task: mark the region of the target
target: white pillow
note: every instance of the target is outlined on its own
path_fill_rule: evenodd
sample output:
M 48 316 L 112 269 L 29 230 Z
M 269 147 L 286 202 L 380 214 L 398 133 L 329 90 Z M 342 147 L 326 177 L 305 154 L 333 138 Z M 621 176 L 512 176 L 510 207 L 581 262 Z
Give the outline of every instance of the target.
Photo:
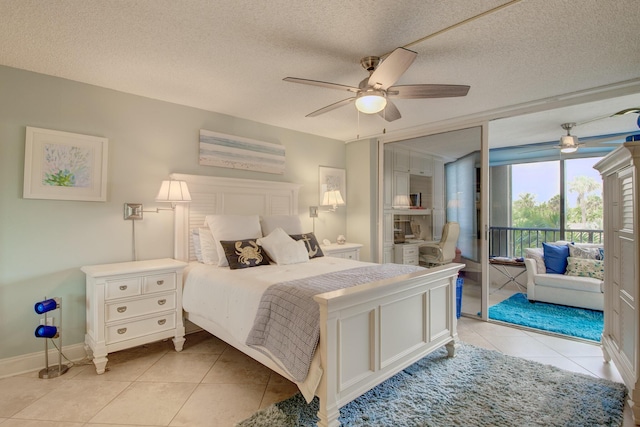
M 302 240 L 297 241 L 293 239 L 281 228 L 275 228 L 268 236 L 258 239 L 257 243 L 262 246 L 272 261 L 279 265 L 293 264 L 306 262 L 310 259 L 305 242 Z
M 261 217 L 262 236 L 267 236 L 277 228 L 281 228 L 289 235 L 294 235 L 303 233 L 300 217 L 296 215 L 275 215 L 269 216 Z
M 205 220 L 213 236 L 218 256 L 218 266 L 229 266 L 228 262 L 224 254 L 224 250 L 219 242 L 229 240 L 242 240 L 262 237 L 260 223 L 258 215 L 207 215 Z
M 203 263 L 201 245 L 200 243 L 199 228 L 198 228 L 191 230 L 192 241 L 193 243 L 194 253 L 198 262 Z
M 537 274 L 546 274 L 546 266 L 544 260 L 544 252 L 543 248 L 525 248 L 525 254 L 526 258 L 530 258 L 535 260 L 536 264 L 536 268 Z
M 201 259 L 204 264 L 217 265 L 219 260 L 218 257 L 218 253 L 213 236 L 211 232 L 208 228 L 198 228 L 198 234 L 200 246 Z M 194 246 L 195 244 L 195 238 L 194 240 Z

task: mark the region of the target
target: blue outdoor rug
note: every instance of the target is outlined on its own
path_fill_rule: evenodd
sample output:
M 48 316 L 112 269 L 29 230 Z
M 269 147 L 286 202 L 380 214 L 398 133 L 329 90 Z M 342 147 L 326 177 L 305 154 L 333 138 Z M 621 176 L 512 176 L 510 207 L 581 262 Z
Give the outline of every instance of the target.
M 448 358 L 444 347 L 437 350 L 341 408 L 339 420 L 342 427 L 444 427 L 452 426 L 511 427 L 518 426 L 543 427 L 622 426 L 626 387 L 622 384 L 565 370 L 462 343 L 457 350 L 454 358 Z M 317 420 L 318 402 L 317 398 L 308 405 L 299 393 L 292 397 L 263 409 L 237 425 L 241 427 L 315 427 Z
M 524 293 L 518 293 L 503 301 L 490 307 L 488 311 L 490 319 L 497 320 L 509 323 L 580 338 L 600 342 L 603 326 L 603 312 L 540 302 L 530 303 Z

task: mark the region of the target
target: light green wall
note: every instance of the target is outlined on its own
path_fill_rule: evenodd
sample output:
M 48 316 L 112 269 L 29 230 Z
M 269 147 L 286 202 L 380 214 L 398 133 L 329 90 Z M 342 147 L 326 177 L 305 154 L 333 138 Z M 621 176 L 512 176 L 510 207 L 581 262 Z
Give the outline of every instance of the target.
M 153 201 L 161 181 L 173 172 L 301 183 L 299 207 L 303 224 L 311 231 L 308 206 L 318 204 L 318 165 L 345 168 L 346 147 L 343 142 L 314 136 L 202 110 L 154 100 L 58 78 L 0 66 L 0 343 L 0 359 L 42 351 L 42 342 L 33 336 L 39 318 L 33 311 L 33 304 L 45 297 L 61 296 L 63 303 L 63 343 L 69 345 L 83 342 L 85 329 L 85 300 L 84 277 L 79 268 L 84 265 L 129 261 L 132 257 L 132 223 L 122 219 L 123 202 L 143 203 L 146 210 L 161 206 Z M 27 126 L 105 137 L 109 139 L 108 198 L 107 202 L 84 202 L 22 199 L 25 133 Z M 278 175 L 234 170 L 198 165 L 198 139 L 200 128 L 280 144 L 286 147 L 286 174 Z M 173 214 L 169 211 L 147 214 L 136 225 L 138 260 L 173 256 Z M 346 233 L 347 207 L 330 216 L 324 214 L 316 220 L 316 234 L 320 240 Z
M 347 225 L 348 235 L 346 235 L 348 241 L 363 244 L 360 259 L 364 261 L 376 261 L 376 255 L 377 241 L 375 237 L 377 233 L 376 229 L 378 186 L 378 142 L 374 139 L 368 139 L 348 143 L 346 152 L 347 166 L 347 176 L 348 212 Z

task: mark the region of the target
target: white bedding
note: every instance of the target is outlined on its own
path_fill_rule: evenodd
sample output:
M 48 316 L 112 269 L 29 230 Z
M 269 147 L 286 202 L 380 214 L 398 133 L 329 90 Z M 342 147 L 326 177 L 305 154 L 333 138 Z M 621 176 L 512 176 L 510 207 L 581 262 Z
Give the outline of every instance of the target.
M 325 256 L 312 259 L 304 263 L 285 265 L 272 265 L 233 270 L 228 267 L 221 267 L 193 262 L 186 268 L 183 295 L 183 308 L 185 312 L 195 314 L 221 327 L 238 342 L 244 344 L 253 324 L 263 292 L 272 284 L 288 281 L 374 264 L 346 259 Z M 312 398 L 321 373 L 312 369 L 305 384 L 298 384 L 306 399 Z M 313 364 L 319 369 L 319 362 Z
M 234 270 L 224 267 L 195 263 L 191 263 L 184 272 L 186 276 L 183 293 L 183 310 L 189 313 L 195 313 L 223 327 L 238 341 L 244 343 L 252 326 L 262 293 L 272 284 L 287 281 L 373 264 L 339 258 L 325 256 L 309 260 L 309 262 L 282 266 L 272 265 Z

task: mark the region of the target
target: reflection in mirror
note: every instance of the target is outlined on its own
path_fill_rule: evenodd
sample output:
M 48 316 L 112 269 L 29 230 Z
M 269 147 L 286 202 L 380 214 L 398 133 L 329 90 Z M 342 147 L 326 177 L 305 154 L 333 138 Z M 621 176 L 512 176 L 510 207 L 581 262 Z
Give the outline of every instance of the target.
M 480 224 L 481 126 L 384 144 L 384 240 L 384 262 L 420 265 L 428 268 L 452 261 L 464 263 L 465 267 L 460 271 L 463 281 L 461 313 L 476 316 L 481 309 L 481 264 L 480 260 L 481 230 Z M 444 228 L 448 222 L 459 224 L 459 233 L 446 232 L 452 227 Z M 402 206 L 396 204 L 395 200 L 403 200 Z

